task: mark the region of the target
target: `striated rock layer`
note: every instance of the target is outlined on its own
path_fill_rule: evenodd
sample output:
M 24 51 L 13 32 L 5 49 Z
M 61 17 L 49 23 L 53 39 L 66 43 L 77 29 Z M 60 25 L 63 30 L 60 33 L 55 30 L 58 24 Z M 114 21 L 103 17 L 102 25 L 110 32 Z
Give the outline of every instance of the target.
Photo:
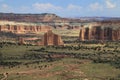
M 39 45 L 46 45 L 44 46 L 52 45 L 56 45 L 56 46 L 60 45 L 64 45 L 63 40 L 62 42 L 61 36 L 60 36 L 56 34 L 54 34 L 51 30 L 49 31 L 48 32 L 44 34 L 42 41 L 42 42 L 39 43 Z
M 21 14 L 7 13 L 0 13 L 0 20 L 14 21 L 21 22 L 52 22 L 62 19 L 60 17 L 54 14 L 49 13 L 37 14 Z
M 3 22 L 5 23 L 0 23 L 0 31 L 6 32 L 10 32 L 18 34 L 25 33 L 33 33 L 46 32 L 49 30 L 51 30 L 51 27 L 48 25 L 41 25 L 29 24 L 25 23 L 27 24 L 23 23 L 17 23 L 11 22 L 7 23 L 9 22 Z
M 0 13 L 0 31 L 6 32 L 19 33 L 33 33 L 46 32 L 52 29 L 65 30 L 76 30 L 80 29 L 79 39 L 82 41 L 87 40 L 114 40 L 112 41 L 120 40 L 120 18 L 114 18 L 96 17 L 86 18 L 88 17 L 78 18 L 64 18 L 60 17 L 55 14 L 46 13 L 42 14 L 23 14 L 5 13 Z M 6 22 L 1 22 L 4 21 Z
M 103 25 L 98 24 L 97 25 L 86 27 L 82 26 L 80 30 L 79 36 L 79 40 L 83 41 L 86 40 L 110 40 L 115 41 L 120 40 L 120 27 L 114 27 L 111 25 L 105 25 L 101 24 Z

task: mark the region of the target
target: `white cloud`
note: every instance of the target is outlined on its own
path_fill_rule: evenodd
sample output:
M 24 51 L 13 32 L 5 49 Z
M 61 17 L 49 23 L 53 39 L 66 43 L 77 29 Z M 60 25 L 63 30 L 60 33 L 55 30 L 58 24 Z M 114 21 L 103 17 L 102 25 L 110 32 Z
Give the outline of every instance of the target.
M 33 7 L 34 8 L 38 10 L 44 11 L 57 10 L 63 9 L 61 7 L 53 5 L 49 3 L 36 3 L 32 5 Z
M 37 2 L 30 5 L 32 6 L 24 5 L 23 5 L 16 7 L 12 6 L 14 5 L 2 4 L 1 2 L 0 7 L 0 12 L 13 12 L 17 13 L 15 12 L 22 13 L 54 13 L 59 15 L 70 16 L 87 15 L 85 16 L 90 15 L 108 15 L 106 16 L 111 15 L 120 15 L 118 14 L 120 11 L 120 7 L 118 3 L 120 2 L 120 0 L 115 0 L 118 2 L 116 2 L 113 0 L 105 0 L 101 2 L 88 3 L 88 5 L 86 6 L 83 5 L 83 6 L 75 4 L 72 3 L 65 6 L 57 5 L 50 3 L 41 3 Z M 3 0 L 0 0 L 1 1 Z
M 12 8 L 8 5 L 6 4 L 2 4 L 1 3 L 0 8 L 1 6 L 0 11 L 5 12 L 12 12 Z
M 67 8 L 69 10 L 81 10 L 82 8 L 82 7 L 77 5 L 69 4 Z
M 8 9 L 10 7 L 6 4 L 2 4 L 2 6 L 0 6 L 4 9 Z
M 95 11 L 96 10 L 103 10 L 103 6 L 97 2 L 92 4 L 91 5 L 90 3 L 89 8 Z
M 44 11 L 68 11 L 68 10 L 70 11 L 77 10 L 75 11 L 80 10 L 82 9 L 82 7 L 77 5 L 71 4 L 70 4 L 66 7 L 57 6 L 50 3 L 36 3 L 32 5 L 34 9 Z
M 116 7 L 116 4 L 111 2 L 110 0 L 106 0 L 106 4 L 107 8 L 111 8 L 109 9 L 114 8 Z

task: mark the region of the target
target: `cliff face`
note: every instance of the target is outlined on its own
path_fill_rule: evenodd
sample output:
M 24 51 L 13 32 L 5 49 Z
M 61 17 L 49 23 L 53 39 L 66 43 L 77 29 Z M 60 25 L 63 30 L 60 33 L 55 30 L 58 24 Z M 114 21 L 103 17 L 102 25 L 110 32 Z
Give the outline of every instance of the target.
M 26 24 L 18 23 L 20 24 L 14 23 L 9 23 L 5 22 L 5 24 L 3 23 L 4 24 L 0 24 L 0 31 L 6 32 L 10 32 L 18 34 L 24 33 L 22 34 L 27 33 L 33 33 L 46 32 L 49 30 L 51 30 L 51 27 L 47 25 L 38 25 L 30 24 Z
M 39 14 L 21 14 L 7 13 L 0 13 L 0 20 L 14 21 L 21 22 L 53 22 L 57 20 L 62 19 L 60 17 L 54 14 L 47 13 Z
M 42 42 L 39 43 L 39 45 L 46 45 L 44 46 L 52 45 L 56 45 L 56 46 L 60 45 L 64 45 L 63 40 L 62 42 L 61 36 L 60 36 L 56 34 L 54 34 L 51 30 L 49 31 L 48 32 L 44 34 L 42 41 Z
M 0 13 L 0 20 L 14 21 L 21 22 L 62 22 L 60 21 L 71 22 L 75 23 L 78 22 L 100 22 L 98 21 L 102 22 L 100 21 L 104 22 L 108 21 L 106 22 L 113 22 L 115 23 L 118 22 L 116 23 L 120 22 L 120 18 L 116 18 L 104 17 L 82 17 L 78 18 L 80 17 L 76 18 L 78 17 L 74 18 L 62 18 L 58 16 L 55 14 L 49 13 L 35 14 L 22 14 L 8 13 Z
M 77 30 L 75 29 L 80 29 L 79 39 L 83 41 L 86 40 L 120 40 L 120 18 L 111 18 L 104 20 L 102 20 L 103 18 L 99 20 L 99 18 L 97 19 L 91 18 L 84 20 L 86 18 L 81 19 L 67 18 L 62 18 L 54 14 L 45 13 L 43 14 L 21 14 L 5 13 L 0 13 L 0 20 L 7 20 L 9 22 L 6 22 L 4 23 L 6 24 L 1 23 L 1 21 L 0 22 L 0 31 L 10 32 L 15 33 L 33 33 L 46 32 L 52 29 L 52 28 L 57 29 L 69 30 L 72 29 Z M 15 21 L 15 23 L 13 23 L 11 22 L 10 21 Z M 80 26 L 83 25 L 82 27 Z M 87 26 L 88 25 L 90 26 Z
M 80 30 L 79 36 L 79 40 L 83 41 L 86 40 L 112 40 L 113 41 L 120 40 L 120 27 L 115 28 L 113 27 L 108 26 L 106 27 L 107 26 L 98 25 L 98 26 L 84 27 L 83 26 Z

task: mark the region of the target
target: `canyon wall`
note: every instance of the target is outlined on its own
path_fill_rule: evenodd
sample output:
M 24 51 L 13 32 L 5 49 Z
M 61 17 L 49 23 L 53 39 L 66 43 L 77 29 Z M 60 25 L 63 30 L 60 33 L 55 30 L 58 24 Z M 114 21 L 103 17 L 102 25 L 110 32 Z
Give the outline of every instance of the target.
M 21 22 L 50 22 L 59 21 L 61 18 L 58 16 L 54 14 L 47 13 L 39 14 L 21 14 L 7 13 L 0 13 L 0 20 L 12 21 Z
M 94 25 L 87 27 L 82 26 L 80 30 L 79 36 L 79 40 L 83 41 L 88 40 L 108 40 L 115 41 L 120 40 L 120 28 L 118 25 L 117 28 L 114 24 L 114 26 L 110 25 L 106 24 L 108 25 L 104 24 L 96 24 L 98 25 Z
M 25 34 L 25 33 L 40 33 L 40 32 L 47 32 L 48 30 L 51 30 L 51 27 L 47 25 L 35 25 L 35 24 L 30 24 L 28 23 L 28 24 L 27 23 L 26 24 L 19 23 L 18 25 L 17 23 L 12 24 L 5 22 L 4 23 L 0 23 L 0 31 L 3 31 L 3 32 L 12 32 L 12 33 L 16 33 L 16 34 Z M 5 24 L 4 24 L 5 23 Z
M 120 18 L 98 18 L 95 17 L 91 18 L 63 18 L 58 16 L 54 14 L 47 13 L 41 14 L 22 14 L 4 13 L 0 13 L 0 31 L 10 32 L 19 34 L 22 33 L 33 33 L 46 32 L 54 28 L 54 29 L 63 30 L 69 30 L 73 29 L 74 30 L 79 30 L 80 28 L 79 40 L 83 41 L 86 40 L 112 40 L 117 41 L 115 40 L 120 40 Z M 58 35 L 57 37 L 59 38 Z M 5 19 L 5 23 L 4 21 Z M 54 37 L 56 37 L 55 35 Z M 12 21 L 14 22 L 11 22 Z

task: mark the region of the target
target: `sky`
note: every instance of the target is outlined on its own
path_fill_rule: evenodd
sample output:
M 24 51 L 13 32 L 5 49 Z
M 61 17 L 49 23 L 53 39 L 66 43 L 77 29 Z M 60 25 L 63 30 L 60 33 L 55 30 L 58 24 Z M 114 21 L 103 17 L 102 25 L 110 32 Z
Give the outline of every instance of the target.
M 33 14 L 48 13 L 53 13 L 58 15 L 62 17 L 120 17 L 120 0 L 0 0 L 0 12 L 5 13 L 29 13 Z

